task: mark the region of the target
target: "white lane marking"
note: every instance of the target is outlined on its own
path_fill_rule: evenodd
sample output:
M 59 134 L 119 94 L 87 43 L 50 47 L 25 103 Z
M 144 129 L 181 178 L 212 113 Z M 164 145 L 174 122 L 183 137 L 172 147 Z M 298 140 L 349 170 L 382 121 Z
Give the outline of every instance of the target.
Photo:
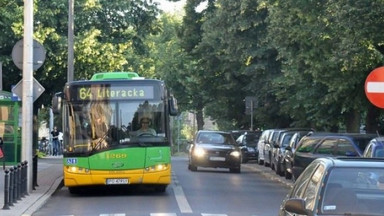
M 384 82 L 367 82 L 367 92 L 370 93 L 384 93 Z
M 191 213 L 193 212 L 184 194 L 183 190 L 181 186 L 173 186 L 173 188 L 175 196 L 177 202 L 181 213 Z
M 178 180 L 175 174 L 172 171 L 172 182 L 173 182 L 172 186 L 175 196 L 175 197 L 181 213 L 193 213 L 193 212 L 186 198 L 182 188 L 179 184 Z
M 126 214 L 124 213 L 114 213 L 110 214 L 99 214 L 99 216 L 126 216 Z
M 177 214 L 175 213 L 151 213 L 150 216 L 177 216 Z
M 126 214 L 124 213 L 114 213 L 110 214 L 99 214 L 99 216 L 126 216 Z
M 201 213 L 202 216 L 227 216 L 227 214 L 213 214 L 205 213 Z

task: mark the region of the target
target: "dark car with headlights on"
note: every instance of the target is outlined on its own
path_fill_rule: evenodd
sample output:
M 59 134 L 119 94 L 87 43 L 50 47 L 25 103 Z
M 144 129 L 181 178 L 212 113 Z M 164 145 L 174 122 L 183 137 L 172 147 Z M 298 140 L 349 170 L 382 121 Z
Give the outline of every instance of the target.
M 226 168 L 229 168 L 229 171 L 235 173 L 241 173 L 241 151 L 238 145 L 231 134 L 230 132 L 217 131 L 201 130 L 196 133 L 195 139 L 193 143 L 189 149 L 189 156 L 188 169 L 192 171 L 197 171 L 198 167 Z
M 240 135 L 236 141 L 240 147 L 241 148 L 242 156 L 242 163 L 246 163 L 251 160 L 258 160 L 258 154 L 259 156 L 258 147 L 258 142 L 262 132 L 260 131 L 254 131 L 250 132 L 245 132 L 244 134 Z
M 384 159 L 380 158 L 346 157 L 325 157 L 314 160 L 303 172 L 294 184 L 291 190 L 281 204 L 279 212 L 279 216 L 296 215 L 302 215 L 315 216 L 320 215 L 329 216 L 334 215 L 367 216 L 384 216 Z

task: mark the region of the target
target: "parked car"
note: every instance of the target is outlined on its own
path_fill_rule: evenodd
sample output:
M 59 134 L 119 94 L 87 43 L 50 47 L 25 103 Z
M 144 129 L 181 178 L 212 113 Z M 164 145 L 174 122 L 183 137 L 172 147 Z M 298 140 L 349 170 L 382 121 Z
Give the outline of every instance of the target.
M 384 191 L 381 186 L 384 185 L 384 159 L 378 158 L 351 158 L 345 157 L 341 158 L 333 157 L 328 157 L 324 158 L 319 158 L 313 161 L 304 171 L 294 184 L 292 188 L 283 201 L 280 207 L 279 216 L 296 215 L 306 215 L 311 216 L 324 215 L 353 215 L 366 216 L 383 215 L 384 209 Z
M 250 130 L 230 130 L 232 131 L 228 131 L 230 132 L 234 139 L 235 140 L 237 140 L 239 136 L 245 133 L 246 132 L 253 132 Z
M 261 133 L 261 131 L 253 131 L 251 132 L 245 132 L 244 134 L 240 135 L 236 141 L 240 147 L 241 148 L 242 156 L 242 163 L 246 163 L 250 160 L 257 160 L 258 158 L 258 150 L 257 146 Z
M 195 139 L 189 150 L 189 156 L 188 169 L 192 171 L 197 171 L 198 167 L 229 168 L 230 172 L 239 173 L 241 172 L 241 151 L 238 145 L 229 132 L 200 130 L 196 134 Z
M 303 129 L 288 129 L 284 131 L 282 131 L 279 135 L 277 142 L 274 143 L 272 153 L 272 161 L 271 168 L 275 171 L 277 175 L 283 176 L 284 174 L 285 169 L 284 164 L 284 155 L 285 149 L 289 144 L 289 142 L 293 135 L 297 132 L 301 131 L 304 133 L 314 132 L 313 131 L 312 129 L 307 129 L 301 128 Z
M 314 132 L 310 131 L 311 132 L 305 131 L 297 131 L 299 132 L 295 132 L 291 138 L 287 147 L 286 147 L 282 157 L 284 170 L 284 175 L 286 179 L 291 179 L 292 177 L 292 171 L 291 171 L 293 160 L 293 155 L 299 143 L 303 137 L 313 135 Z M 318 131 L 317 134 L 319 134 Z
M 268 129 L 263 131 L 260 137 L 257 145 L 258 151 L 258 164 L 263 165 L 264 163 L 264 148 L 265 144 L 268 140 L 268 139 L 271 134 L 273 130 L 272 129 Z
M 266 142 L 265 143 L 263 151 L 264 157 L 264 165 L 267 167 L 271 165 L 272 164 L 273 146 L 274 143 L 278 141 L 277 140 L 279 136 L 280 132 L 281 132 L 285 129 L 271 129 L 271 133 Z
M 308 143 L 305 145 L 299 145 L 295 152 L 293 156 L 293 163 L 292 170 L 293 176 L 296 180 L 302 172 L 311 162 L 317 158 L 322 157 L 333 157 L 337 156 L 356 157 L 361 157 L 365 148 L 368 144 L 370 140 L 377 136 L 374 134 L 365 134 L 346 133 L 342 134 L 329 135 L 322 137 L 320 141 L 317 140 L 313 142 Z
M 372 139 L 367 146 L 364 151 L 363 156 L 364 157 L 375 157 L 384 158 L 384 137 L 378 137 L 373 139 Z

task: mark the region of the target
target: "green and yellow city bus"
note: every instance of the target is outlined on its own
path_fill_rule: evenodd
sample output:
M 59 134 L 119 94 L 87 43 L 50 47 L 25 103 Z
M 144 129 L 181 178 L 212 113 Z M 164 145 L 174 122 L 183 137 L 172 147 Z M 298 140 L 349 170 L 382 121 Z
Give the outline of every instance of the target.
M 176 101 L 170 94 L 163 81 L 151 79 L 145 79 L 132 72 L 109 72 L 96 74 L 89 80 L 67 82 L 62 93 L 57 93 L 53 99 L 52 104 L 54 113 L 62 113 L 64 184 L 71 193 L 76 193 L 80 187 L 96 185 L 121 185 L 140 184 L 154 186 L 156 190 L 163 192 L 171 181 L 171 141 L 170 116 L 178 115 Z M 139 132 L 144 124 L 151 129 L 151 132 Z

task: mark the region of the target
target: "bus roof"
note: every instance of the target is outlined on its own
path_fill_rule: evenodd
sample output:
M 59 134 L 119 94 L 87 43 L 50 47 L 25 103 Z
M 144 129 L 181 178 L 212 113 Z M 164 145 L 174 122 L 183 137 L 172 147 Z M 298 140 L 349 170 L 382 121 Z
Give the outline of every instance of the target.
M 128 80 L 140 78 L 140 77 L 137 73 L 133 72 L 103 72 L 101 73 L 97 73 L 93 75 L 91 79 L 92 81 L 109 80 L 119 79 L 120 80 Z

